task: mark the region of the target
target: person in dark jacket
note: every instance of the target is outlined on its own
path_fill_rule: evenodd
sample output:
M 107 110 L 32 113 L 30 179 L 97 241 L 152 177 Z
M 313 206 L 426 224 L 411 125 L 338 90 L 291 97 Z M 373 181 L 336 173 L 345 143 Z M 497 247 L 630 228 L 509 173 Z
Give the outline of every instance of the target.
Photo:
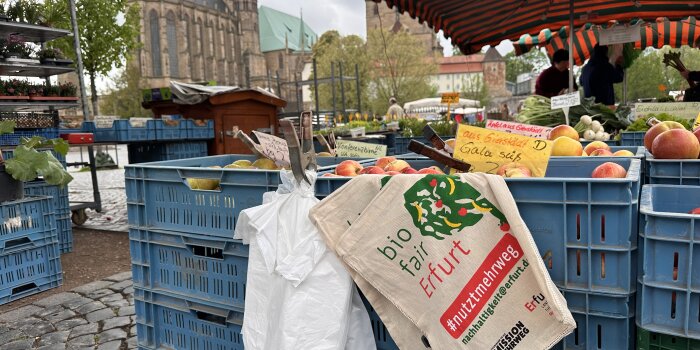
M 541 73 L 536 81 L 535 94 L 550 98 L 554 96 L 560 95 L 568 89 L 569 85 L 569 52 L 566 50 L 560 49 L 553 54 L 552 61 L 552 65 Z M 573 89 L 577 89 L 576 83 Z
M 680 72 L 681 76 L 689 82 L 693 82 L 696 84 L 685 90 L 684 95 L 683 102 L 696 102 L 700 101 L 700 71 L 690 71 L 686 69 L 686 70 Z M 700 36 L 694 41 L 693 47 L 700 50 Z
M 615 98 L 613 84 L 622 82 L 624 78 L 624 72 L 621 63 L 622 56 L 619 58 L 615 65 L 610 64 L 608 56 L 608 47 L 596 45 L 589 61 L 583 68 L 580 82 L 584 89 L 584 93 L 585 97 L 595 97 L 595 102 L 607 105 L 615 105 Z

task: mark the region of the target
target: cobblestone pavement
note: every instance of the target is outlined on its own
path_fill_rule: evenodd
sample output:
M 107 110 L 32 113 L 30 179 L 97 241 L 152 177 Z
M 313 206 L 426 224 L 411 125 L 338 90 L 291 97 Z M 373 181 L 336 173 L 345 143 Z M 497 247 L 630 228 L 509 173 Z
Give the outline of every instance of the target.
M 115 350 L 136 349 L 136 331 L 131 272 L 123 272 L 104 279 L 78 287 L 68 292 L 53 295 L 17 309 L 0 314 L 0 350 L 18 350 L 31 349 L 54 350 L 94 349 L 101 350 Z
M 82 227 L 86 228 L 113 231 L 120 231 L 124 232 L 128 231 L 125 185 L 124 178 L 124 168 L 110 170 L 102 170 L 98 171 L 97 176 L 102 205 L 102 211 L 101 213 L 88 209 L 86 212 L 89 218 L 88 220 Z M 71 168 L 71 175 L 75 178 L 69 185 L 69 194 L 71 202 L 93 202 L 93 196 L 92 183 L 90 172 L 74 172 Z M 128 158 L 122 145 L 119 149 L 119 158 L 120 166 L 127 164 Z M 81 161 L 79 152 L 70 152 L 67 157 L 68 162 L 76 162 Z M 116 158 L 114 151 L 110 152 L 113 158 Z M 86 154 L 83 158 L 87 159 Z

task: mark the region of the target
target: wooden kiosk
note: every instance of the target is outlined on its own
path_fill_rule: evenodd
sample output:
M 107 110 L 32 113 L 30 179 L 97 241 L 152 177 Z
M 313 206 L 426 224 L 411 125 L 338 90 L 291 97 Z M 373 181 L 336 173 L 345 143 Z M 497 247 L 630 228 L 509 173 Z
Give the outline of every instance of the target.
M 144 102 L 142 107 L 152 110 L 157 119 L 163 115 L 178 114 L 187 119 L 213 119 L 215 124 L 215 139 L 209 143 L 209 155 L 234 154 L 241 154 L 252 153 L 240 140 L 233 138 L 232 130 L 235 125 L 241 130 L 249 134 L 254 130 L 264 129 L 274 135 L 278 133 L 277 109 L 286 106 L 286 101 L 255 90 L 240 90 L 211 96 L 203 102 L 194 105 L 178 104 L 171 101 L 160 101 Z

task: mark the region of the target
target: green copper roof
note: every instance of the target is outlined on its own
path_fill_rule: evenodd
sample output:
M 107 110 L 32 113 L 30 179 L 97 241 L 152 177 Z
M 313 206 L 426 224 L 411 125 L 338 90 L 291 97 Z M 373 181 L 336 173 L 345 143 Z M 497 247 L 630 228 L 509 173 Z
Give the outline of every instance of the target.
M 286 47 L 293 51 L 302 51 L 302 34 L 305 51 L 310 51 L 312 46 L 316 43 L 318 36 L 302 19 L 273 9 L 262 5 L 258 10 L 259 14 L 259 27 L 261 51 L 266 52 L 282 50 Z

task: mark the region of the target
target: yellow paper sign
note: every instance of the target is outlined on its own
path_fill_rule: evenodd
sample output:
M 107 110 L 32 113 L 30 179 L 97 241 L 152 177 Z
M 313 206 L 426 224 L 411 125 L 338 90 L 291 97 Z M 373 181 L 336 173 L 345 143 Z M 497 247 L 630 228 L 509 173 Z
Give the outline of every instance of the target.
M 692 129 L 695 130 L 699 127 L 700 127 L 700 113 L 698 113 L 697 117 L 693 125 Z
M 458 129 L 454 154 L 455 158 L 471 164 L 470 172 L 481 172 L 495 174 L 500 166 L 512 162 L 516 162 L 526 166 L 530 171 L 532 177 L 544 177 L 552 148 L 552 142 L 534 138 L 461 124 Z
M 336 155 L 340 157 L 374 158 L 386 156 L 387 146 L 385 145 L 343 140 L 336 140 Z
M 441 103 L 446 104 L 458 104 L 459 102 L 459 97 L 460 93 L 454 92 L 456 93 L 442 93 L 441 96 Z

